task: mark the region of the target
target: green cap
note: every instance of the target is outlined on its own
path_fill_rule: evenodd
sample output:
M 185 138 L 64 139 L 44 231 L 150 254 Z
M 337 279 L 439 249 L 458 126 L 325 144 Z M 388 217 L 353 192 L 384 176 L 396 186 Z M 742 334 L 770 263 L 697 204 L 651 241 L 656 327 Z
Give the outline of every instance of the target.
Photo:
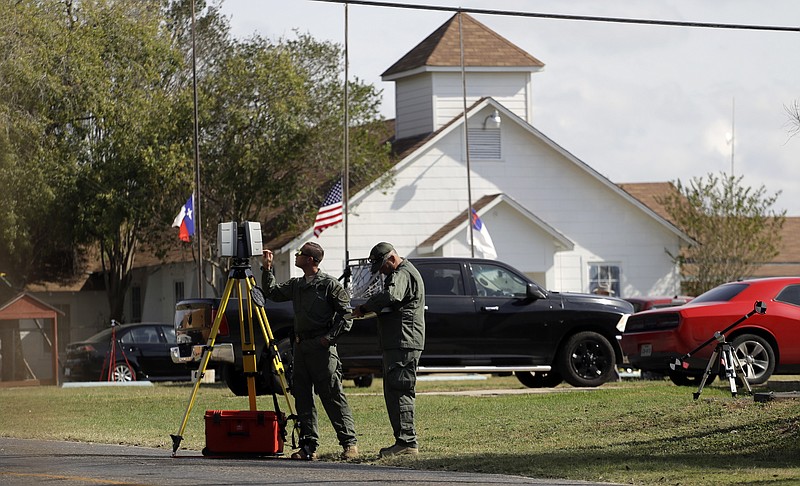
M 389 256 L 394 251 L 394 247 L 388 242 L 381 242 L 373 247 L 370 253 L 369 260 L 371 264 L 371 273 L 375 273 L 378 272 Z

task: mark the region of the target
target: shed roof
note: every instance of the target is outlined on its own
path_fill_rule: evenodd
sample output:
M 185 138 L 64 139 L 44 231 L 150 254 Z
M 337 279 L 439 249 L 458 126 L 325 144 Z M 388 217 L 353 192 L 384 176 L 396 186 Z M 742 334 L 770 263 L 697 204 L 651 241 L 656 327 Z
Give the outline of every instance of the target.
M 55 319 L 59 314 L 63 316 L 63 312 L 33 296 L 27 293 L 20 293 L 0 307 L 0 321 L 5 320 L 36 319 Z

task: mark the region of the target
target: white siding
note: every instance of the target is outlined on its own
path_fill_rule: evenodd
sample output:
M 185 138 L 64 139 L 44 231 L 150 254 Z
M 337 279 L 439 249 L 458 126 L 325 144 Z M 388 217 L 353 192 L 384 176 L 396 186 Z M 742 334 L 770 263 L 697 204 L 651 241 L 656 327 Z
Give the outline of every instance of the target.
M 433 119 L 433 104 L 432 79 L 430 74 L 421 74 L 403 79 L 397 82 L 395 94 L 396 100 L 396 137 L 400 139 L 416 135 L 434 132 Z
M 505 193 L 575 243 L 573 251 L 555 253 L 551 237 L 540 230 L 532 230 L 529 223 L 518 221 L 500 205 L 484 217 L 498 251 L 498 258 L 529 274 L 545 272 L 547 281 L 541 283 L 554 290 L 573 291 L 588 291 L 588 263 L 601 261 L 619 263 L 622 271 L 622 296 L 655 293 L 673 293 L 678 291 L 678 281 L 664 248 L 675 251 L 679 242 L 674 234 L 599 178 L 564 156 L 516 123 L 503 123 L 503 161 L 472 161 L 472 201 L 486 194 Z M 463 161 L 463 130 L 454 129 L 396 174 L 396 184 L 386 192 L 375 191 L 366 195 L 353 210 L 349 221 L 351 258 L 367 256 L 372 245 L 383 240 L 393 242 L 401 255 L 416 256 L 414 248 L 467 207 L 466 169 Z M 328 266 L 343 259 L 333 256 L 344 240 L 342 225 L 323 232 L 319 242 L 325 247 Z M 439 251 L 445 255 L 469 255 L 465 232 Z M 485 111 L 475 115 L 476 120 L 489 113 Z
M 676 235 L 589 170 L 565 156 L 515 121 L 505 117 L 501 126 L 503 159 L 498 161 L 471 160 L 472 201 L 489 194 L 504 193 L 574 243 L 572 251 L 557 251 L 552 236 L 503 201 L 483 215 L 501 260 L 538 279 L 549 290 L 588 292 L 588 263 L 593 262 L 611 262 L 621 267 L 621 297 L 649 294 L 673 294 L 679 292 L 679 277 L 664 250 L 677 251 L 679 241 Z M 414 257 L 419 245 L 466 208 L 468 199 L 463 147 L 463 130 L 457 125 L 425 150 L 421 150 L 397 167 L 394 185 L 387 190 L 364 191 L 352 203 L 349 224 L 349 250 L 351 259 L 367 257 L 372 246 L 381 240 L 393 243 L 401 255 Z M 196 296 L 195 264 L 189 262 L 149 270 L 135 278 L 143 289 L 143 320 L 171 321 L 174 310 L 173 287 L 175 279 L 184 280 L 186 297 Z M 340 224 L 324 231 L 319 238 L 307 237 L 322 244 L 326 253 L 321 270 L 338 277 L 345 267 L 344 226 Z M 108 311 L 104 292 L 96 292 L 93 306 L 75 306 L 72 319 L 86 326 L 77 338 L 83 338 L 108 324 Z M 301 274 L 293 265 L 293 251 L 304 243 L 299 240 L 291 243 L 290 250 L 276 255 L 275 265 L 278 281 Z M 446 256 L 469 256 L 465 230 L 460 230 L 451 241 L 446 242 L 436 253 Z M 470 126 L 484 119 L 494 108 L 488 106 L 470 119 Z M 259 257 L 250 261 L 256 278 L 260 285 Z M 65 296 L 59 299 L 43 298 L 50 303 L 69 303 L 70 299 Z
M 398 139 L 435 131 L 463 113 L 464 102 L 461 72 L 427 72 L 397 80 L 396 85 L 396 135 Z M 492 97 L 522 119 L 531 122 L 532 115 L 531 84 L 531 72 L 467 72 L 466 77 L 466 86 L 467 90 L 466 103 L 468 107 L 483 97 Z
M 467 73 L 466 80 L 466 103 L 468 108 L 482 97 L 491 97 L 522 119 L 531 122 L 530 101 L 530 73 L 514 72 L 512 73 Z M 441 128 L 455 117 L 463 114 L 464 101 L 461 74 L 452 72 L 448 73 L 433 73 L 433 79 L 435 106 L 435 129 Z

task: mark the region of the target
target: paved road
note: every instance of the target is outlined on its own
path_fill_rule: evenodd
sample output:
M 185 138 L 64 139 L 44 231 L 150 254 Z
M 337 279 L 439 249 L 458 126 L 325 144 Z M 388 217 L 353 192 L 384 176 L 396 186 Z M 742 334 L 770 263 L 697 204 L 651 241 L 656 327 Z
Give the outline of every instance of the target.
M 4 438 L 0 437 L 0 484 L 11 486 L 47 483 L 62 486 L 99 484 L 108 485 L 187 485 L 194 486 L 217 485 L 292 484 L 399 484 L 418 485 L 457 484 L 504 485 L 530 484 L 541 485 L 590 485 L 595 483 L 572 481 L 539 480 L 516 476 L 414 470 L 380 466 L 334 462 L 302 462 L 283 459 L 219 459 L 207 458 L 195 452 L 179 451 L 178 457 L 173 458 L 168 450 L 162 449 L 85 443 Z

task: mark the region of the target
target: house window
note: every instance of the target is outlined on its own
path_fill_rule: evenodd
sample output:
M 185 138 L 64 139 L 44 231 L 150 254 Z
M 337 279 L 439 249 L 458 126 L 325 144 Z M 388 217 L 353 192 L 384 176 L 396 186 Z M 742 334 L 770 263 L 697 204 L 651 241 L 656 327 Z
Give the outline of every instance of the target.
M 141 322 L 142 312 L 141 287 L 137 285 L 131 287 L 131 322 Z
M 469 154 L 471 159 L 482 160 L 500 160 L 502 155 L 501 150 L 500 128 L 482 128 L 472 128 L 468 129 L 469 143 Z
M 184 300 L 184 282 L 182 281 L 175 281 L 174 284 L 174 289 L 175 303 L 180 302 L 178 301 Z
M 620 296 L 620 267 L 617 265 L 602 263 L 594 263 L 589 265 L 589 290 L 591 293 L 605 295 Z

